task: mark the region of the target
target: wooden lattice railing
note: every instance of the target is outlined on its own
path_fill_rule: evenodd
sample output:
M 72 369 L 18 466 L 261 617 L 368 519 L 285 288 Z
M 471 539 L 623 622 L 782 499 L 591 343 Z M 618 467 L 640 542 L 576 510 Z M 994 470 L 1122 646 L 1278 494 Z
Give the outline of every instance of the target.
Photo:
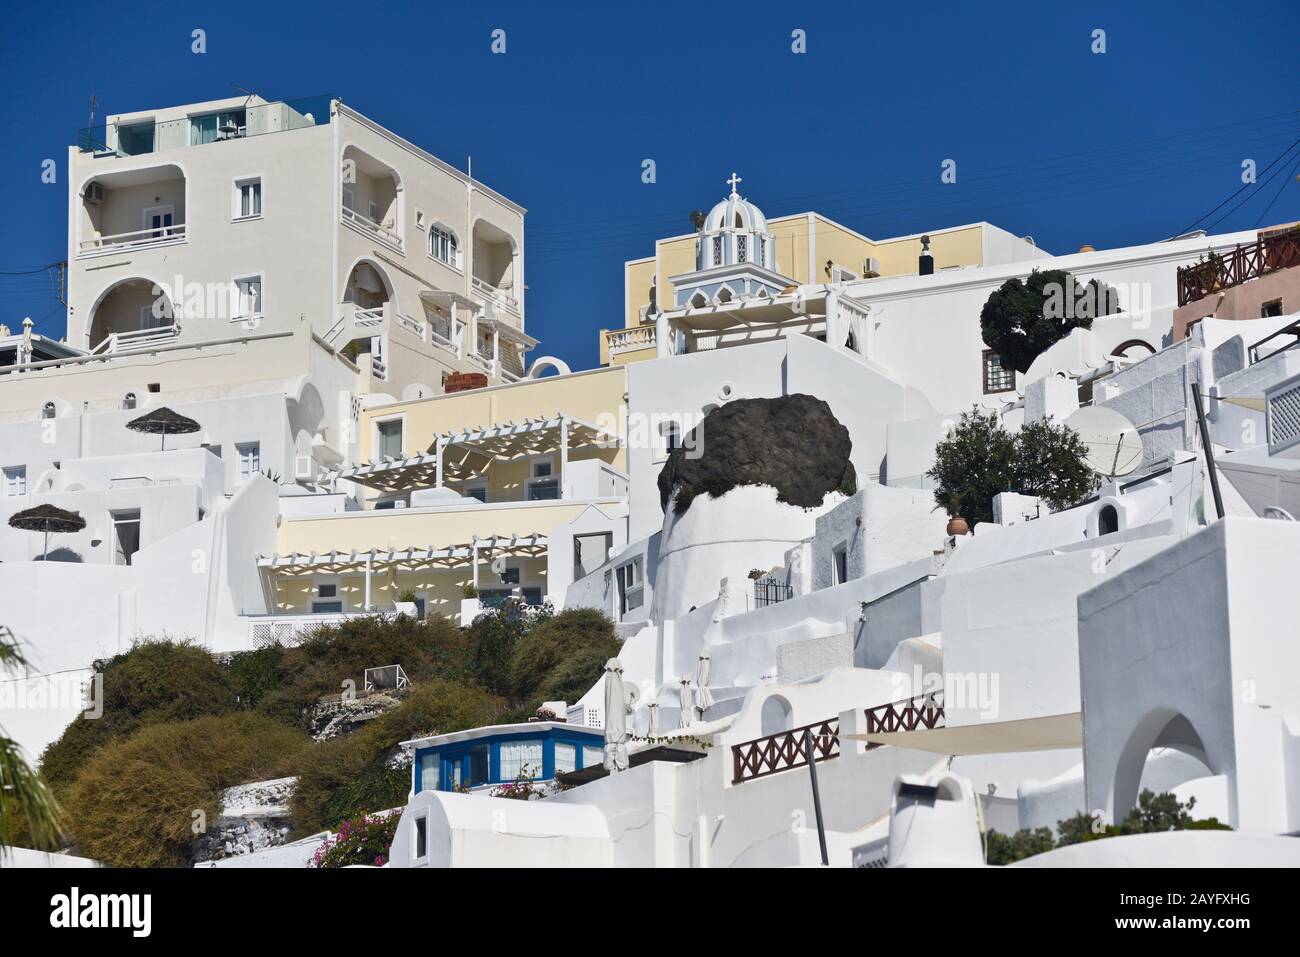
M 1206 260 L 1177 269 L 1177 294 L 1179 307 L 1194 302 L 1221 289 L 1227 288 L 1284 268 L 1300 265 L 1300 227 L 1266 236 L 1257 236 L 1256 242 L 1249 246 L 1237 246 L 1232 252 L 1222 255 L 1211 253 Z
M 833 718 L 822 722 L 793 729 L 733 746 L 733 785 L 800 766 L 806 766 L 808 758 L 805 749 L 805 731 L 811 731 L 814 761 L 823 761 L 839 756 L 839 719 Z
M 901 701 L 866 709 L 867 733 L 874 734 L 930 729 L 944 726 L 943 692 L 940 690 Z

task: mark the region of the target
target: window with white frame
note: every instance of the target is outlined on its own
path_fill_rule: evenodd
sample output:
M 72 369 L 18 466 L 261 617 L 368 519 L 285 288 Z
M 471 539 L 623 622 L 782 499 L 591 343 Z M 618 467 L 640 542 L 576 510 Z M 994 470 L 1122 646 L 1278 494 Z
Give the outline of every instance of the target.
M 232 320 L 245 320 L 261 316 L 263 308 L 262 279 L 259 275 L 236 278 L 233 282 L 234 299 L 232 313 Z
M 454 268 L 460 268 L 461 261 L 458 240 L 454 233 L 443 226 L 434 224 L 429 230 L 428 251 L 430 256 Z
M 620 606 L 621 613 L 641 607 L 644 597 L 643 558 L 639 555 L 630 562 L 618 567 L 617 572 Z
M 485 481 L 480 481 L 473 483 L 464 485 L 462 489 L 462 495 L 469 498 L 474 498 L 481 502 L 486 504 L 488 497 L 487 485 Z
M 238 480 L 241 484 L 247 481 L 254 475 L 258 474 L 261 470 L 260 459 L 260 443 L 256 442 L 238 443 L 236 447 L 238 466 Z
M 583 767 L 585 768 L 602 765 L 604 760 L 604 749 L 600 747 L 590 746 L 583 746 Z
M 413 823 L 414 831 L 412 846 L 413 859 L 418 861 L 423 859 L 428 855 L 427 834 L 427 815 L 420 815 L 415 818 Z
M 501 742 L 499 749 L 500 780 L 511 781 L 519 777 L 527 767 L 529 779 L 541 777 L 543 745 L 540 739 Z
M 737 236 L 737 262 L 743 262 L 747 261 L 747 237 L 744 233 Z
M 570 773 L 577 770 L 577 749 L 575 744 L 561 742 L 555 742 L 554 747 L 555 773 Z
M 555 464 L 553 458 L 537 459 L 530 463 L 530 476 L 527 489 L 527 496 L 529 501 L 553 500 L 559 498 L 559 480 L 555 472 Z
M 832 561 L 833 585 L 844 584 L 848 579 L 848 560 L 847 545 L 841 544 L 832 550 Z
M 343 609 L 342 597 L 340 596 L 337 582 L 317 582 L 311 606 L 312 613 L 323 614 L 342 613 Z
M 376 452 L 379 457 L 386 458 L 400 459 L 403 455 L 403 420 L 399 418 L 376 422 Z
M 7 497 L 11 497 L 25 495 L 27 490 L 25 465 L 3 467 L 3 494 Z
M 714 266 L 722 264 L 723 254 L 723 239 L 721 235 L 713 236 L 712 245 L 712 262 Z
M 235 181 L 235 189 L 233 218 L 238 219 L 256 218 L 262 215 L 262 182 L 259 176 Z
M 438 791 L 440 780 L 440 768 L 441 762 L 440 755 L 436 752 L 421 755 L 420 768 L 420 791 Z
M 354 209 L 354 192 L 350 186 L 342 186 L 342 207 L 350 211 Z

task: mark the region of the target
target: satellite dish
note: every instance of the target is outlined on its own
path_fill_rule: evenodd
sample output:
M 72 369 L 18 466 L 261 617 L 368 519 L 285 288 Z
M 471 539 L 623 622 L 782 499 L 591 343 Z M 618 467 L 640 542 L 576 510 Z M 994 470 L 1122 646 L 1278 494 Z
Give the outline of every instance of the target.
M 1134 471 L 1142 461 L 1143 446 L 1140 434 L 1128 418 L 1116 410 L 1102 406 L 1087 406 L 1074 411 L 1065 421 L 1065 425 L 1078 432 L 1087 449 L 1086 462 L 1095 473 L 1111 477 L 1128 474 Z
M 625 685 L 626 707 L 629 712 L 634 711 L 641 698 L 641 692 L 638 685 L 629 683 Z

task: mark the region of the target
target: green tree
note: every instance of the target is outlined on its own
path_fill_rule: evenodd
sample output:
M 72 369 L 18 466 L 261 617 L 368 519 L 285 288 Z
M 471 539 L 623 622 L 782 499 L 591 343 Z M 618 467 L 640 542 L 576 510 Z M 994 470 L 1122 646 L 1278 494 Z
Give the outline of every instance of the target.
M 520 639 L 514 649 L 510 670 L 511 693 L 516 702 L 534 705 L 546 700 L 574 701 L 592 687 L 601 675 L 605 661 L 617 655 L 620 647 L 612 621 L 599 610 L 578 608 L 567 610 L 533 625 Z
M 956 426 L 937 444 L 935 463 L 927 474 L 936 484 L 934 496 L 938 508 L 949 509 L 955 497 L 961 497 L 956 511 L 972 525 L 980 521 L 992 521 L 992 499 L 998 493 L 1009 490 L 1015 457 L 1015 443 L 1013 437 L 1002 427 L 997 412 L 984 413 L 974 408 L 969 412 L 963 412 Z
M 1067 508 L 1082 500 L 1098 487 L 1097 477 L 1085 460 L 1088 450 L 1079 433 L 1062 423 L 1057 425 L 1049 417 L 1025 424 L 1015 435 L 1015 454 L 1010 486 L 1018 492 L 1043 498 L 1054 511 Z
M 1094 318 L 1119 312 L 1118 294 L 1114 289 L 1094 279 L 1082 286 L 1072 274 L 1062 270 L 1033 271 L 1024 281 L 1013 277 L 992 293 L 981 310 L 981 329 L 985 344 L 999 355 L 1004 367 L 1024 373 L 1036 357 L 1076 328 L 1091 328 Z
M 1040 497 L 1053 509 L 1067 508 L 1087 496 L 1096 486 L 1096 477 L 1086 462 L 1086 447 L 1076 431 L 1043 419 L 1025 425 L 1014 436 L 1002 426 L 997 413 L 974 409 L 962 414 L 956 426 L 936 445 L 935 465 L 926 474 L 935 482 L 934 497 L 937 506 L 950 511 L 955 500 L 957 512 L 970 523 L 993 521 L 992 497 L 1007 490 Z
M 39 849 L 53 850 L 59 846 L 63 835 L 59 805 L 47 784 L 27 763 L 17 742 L 5 735 L 0 728 L 0 858 L 7 853 L 7 849 L 21 833 L 24 841 Z M 28 664 L 20 647 L 7 628 L 0 627 L 0 672 L 22 669 Z

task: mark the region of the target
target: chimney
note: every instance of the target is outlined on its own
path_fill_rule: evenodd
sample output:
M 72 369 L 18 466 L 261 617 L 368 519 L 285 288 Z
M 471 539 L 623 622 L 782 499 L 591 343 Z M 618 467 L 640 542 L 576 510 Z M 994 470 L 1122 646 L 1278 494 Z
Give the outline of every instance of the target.
M 919 260 L 918 273 L 922 276 L 932 275 L 934 272 L 934 260 L 929 251 L 930 239 L 928 235 L 921 236 L 922 250 Z

